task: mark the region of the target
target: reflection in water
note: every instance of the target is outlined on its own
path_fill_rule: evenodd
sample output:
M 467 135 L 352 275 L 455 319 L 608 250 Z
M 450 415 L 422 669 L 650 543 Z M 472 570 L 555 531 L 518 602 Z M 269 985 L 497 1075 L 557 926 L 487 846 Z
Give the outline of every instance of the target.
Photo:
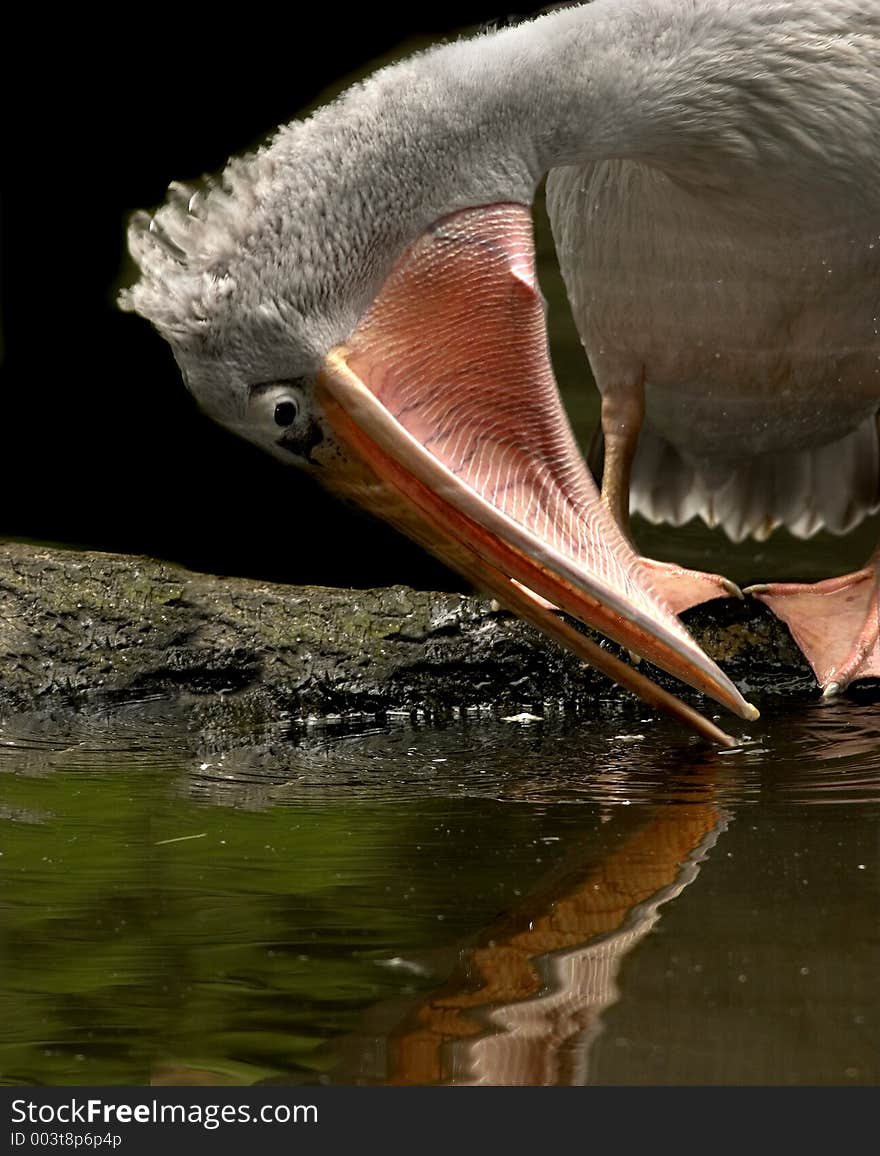
M 721 815 L 712 804 L 660 808 L 645 819 L 644 826 L 598 862 L 566 869 L 558 879 L 544 881 L 528 900 L 481 934 L 479 943 L 466 951 L 457 972 L 443 987 L 425 997 L 400 1026 L 390 1029 L 384 1054 L 384 1071 L 355 1071 L 350 1075 L 395 1084 L 567 1085 L 589 1083 L 589 1047 L 601 1029 L 601 1012 L 620 997 L 616 981 L 622 960 L 657 923 L 660 906 L 679 895 L 697 876 L 698 866 L 724 828 Z
M 11 1083 L 246 1083 L 303 1081 L 421 1083 L 876 1083 L 877 838 L 880 815 L 880 726 L 876 709 L 847 701 L 768 708 L 753 742 L 729 753 L 709 750 L 631 707 L 612 714 L 612 728 L 563 717 L 529 726 L 466 718 L 442 728 L 374 724 L 312 731 L 268 724 L 258 742 L 236 721 L 234 705 L 212 704 L 209 727 L 193 707 L 156 701 L 95 716 L 18 717 L 0 724 L 0 871 L 6 902 L 0 913 L 0 1076 Z

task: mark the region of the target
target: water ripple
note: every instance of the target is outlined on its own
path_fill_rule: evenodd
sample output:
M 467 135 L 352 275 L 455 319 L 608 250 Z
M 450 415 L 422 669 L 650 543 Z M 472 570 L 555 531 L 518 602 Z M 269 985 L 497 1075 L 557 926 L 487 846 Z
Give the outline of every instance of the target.
M 441 725 L 414 724 L 403 720 L 304 728 L 285 719 L 263 725 L 257 741 L 239 726 L 202 725 L 194 708 L 166 700 L 140 700 L 92 714 L 59 711 L 0 720 L 0 772 L 42 776 L 61 770 L 82 774 L 133 771 L 165 771 L 181 793 L 205 803 L 260 808 L 280 805 L 338 803 L 341 799 L 400 804 L 423 798 L 489 798 L 514 803 L 591 803 L 608 807 L 715 800 L 728 806 L 876 804 L 880 801 L 880 710 L 845 698 L 836 702 L 811 701 L 772 707 L 741 747 L 721 752 L 681 734 L 673 724 L 642 715 L 636 708 L 601 726 L 585 718 L 528 716 L 463 718 Z
M 193 737 L 188 733 L 185 717 L 179 705 L 159 696 L 129 701 L 101 711 L 80 712 L 64 709 L 15 715 L 0 721 L 0 773 L 39 776 L 61 770 L 100 775 L 109 771 L 178 770 L 194 745 Z
M 442 726 L 398 725 L 330 728 L 307 734 L 293 730 L 262 744 L 215 749 L 205 755 L 189 779 L 189 791 L 207 801 L 255 806 L 332 803 L 342 798 L 401 803 L 426 797 L 483 797 L 522 803 L 588 802 L 608 806 L 714 801 L 733 806 L 756 804 L 864 804 L 880 802 L 880 716 L 875 708 L 846 700 L 835 703 L 806 702 L 784 710 L 775 707 L 750 741 L 732 751 L 718 752 L 679 734 L 670 723 L 629 718 L 623 726 L 599 728 L 587 721 L 561 718 L 544 721 L 461 720 Z

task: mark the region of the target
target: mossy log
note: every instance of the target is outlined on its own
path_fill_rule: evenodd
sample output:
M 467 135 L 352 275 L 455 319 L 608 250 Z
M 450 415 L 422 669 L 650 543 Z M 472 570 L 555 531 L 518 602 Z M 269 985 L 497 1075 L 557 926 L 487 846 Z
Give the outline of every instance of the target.
M 289 586 L 195 573 L 149 558 L 10 543 L 0 544 L 0 706 L 26 710 L 65 703 L 79 707 L 173 692 L 201 696 L 234 696 L 259 712 L 298 718 L 408 711 L 440 715 L 476 705 L 510 711 L 555 706 L 596 711 L 598 701 L 618 701 L 625 696 L 598 674 L 484 597 L 394 587 L 368 590 Z M 813 681 L 786 631 L 759 602 L 728 599 L 695 609 L 685 617 L 698 642 L 751 692 L 802 693 Z

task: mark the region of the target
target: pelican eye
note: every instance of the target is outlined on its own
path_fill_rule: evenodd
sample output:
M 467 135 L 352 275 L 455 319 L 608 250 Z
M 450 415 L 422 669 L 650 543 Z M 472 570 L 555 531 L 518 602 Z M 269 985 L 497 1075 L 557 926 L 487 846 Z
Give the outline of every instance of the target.
M 277 425 L 281 427 L 289 427 L 296 421 L 298 414 L 299 408 L 296 402 L 288 399 L 277 403 L 274 409 L 274 420 Z

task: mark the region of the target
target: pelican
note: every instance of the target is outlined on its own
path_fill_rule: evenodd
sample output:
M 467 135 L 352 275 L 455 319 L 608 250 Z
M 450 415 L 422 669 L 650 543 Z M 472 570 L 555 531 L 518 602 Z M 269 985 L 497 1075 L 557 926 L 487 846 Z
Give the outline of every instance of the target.
M 147 318 L 170 343 L 187 387 L 208 416 L 387 519 L 547 634 L 706 737 L 730 745 L 735 739 L 579 630 L 586 624 L 748 719 L 758 713 L 688 635 L 676 616 L 683 608 L 733 589 L 723 578 L 641 559 L 628 537 L 629 509 L 675 523 L 698 514 L 736 538 L 785 526 L 805 536 L 822 526 L 845 533 L 878 499 L 880 184 L 880 13 L 874 0 L 596 0 L 506 29 L 430 49 L 375 73 L 199 188 L 173 183 L 162 208 L 132 217 L 128 245 L 141 274 L 120 305 Z M 877 557 L 863 571 L 811 587 L 768 584 L 755 590 L 789 624 L 827 691 L 880 670 L 877 651 Z M 543 304 L 535 273 L 530 205 L 545 174 L 551 222 L 576 322 L 601 392 L 605 457 L 600 495 L 568 427 L 550 367 Z

